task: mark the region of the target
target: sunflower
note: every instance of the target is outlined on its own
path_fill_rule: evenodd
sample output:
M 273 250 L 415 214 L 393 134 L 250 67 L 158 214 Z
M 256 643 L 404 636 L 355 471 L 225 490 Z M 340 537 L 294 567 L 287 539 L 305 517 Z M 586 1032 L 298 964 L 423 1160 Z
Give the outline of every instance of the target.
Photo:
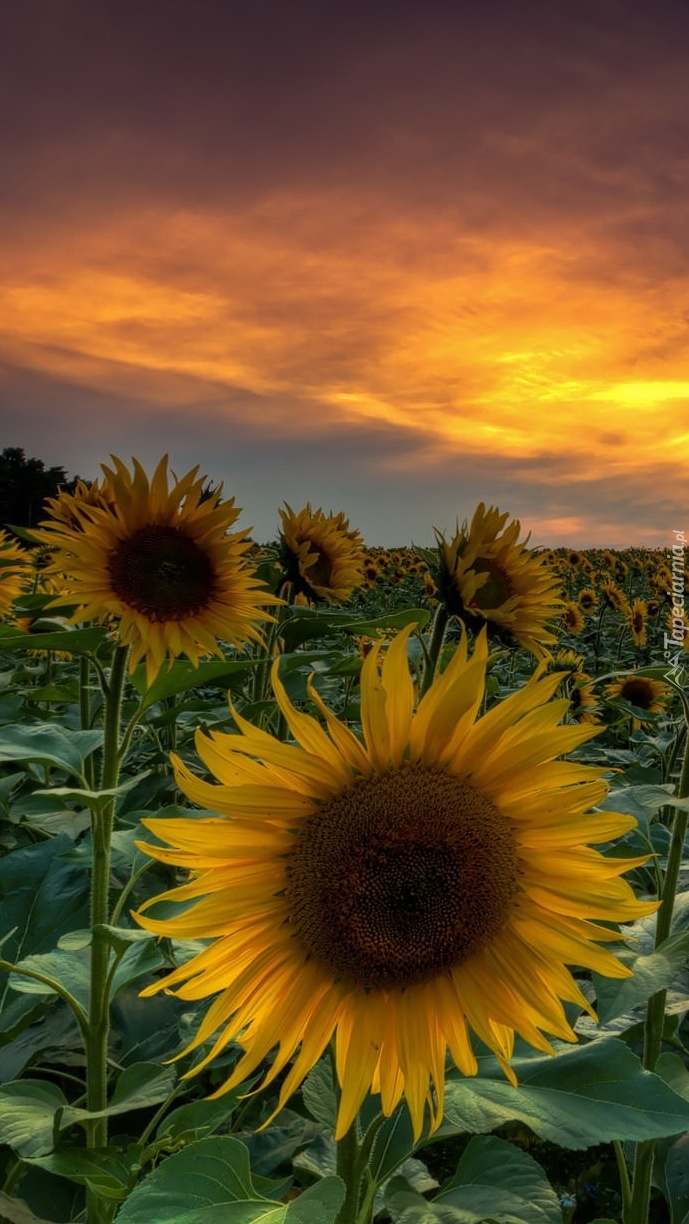
M 572 601 L 567 601 L 564 606 L 562 614 L 562 620 L 564 625 L 569 632 L 577 636 L 580 634 L 584 627 L 584 619 L 577 605 Z
M 570 649 L 563 648 L 558 651 L 555 656 L 553 662 L 554 667 L 558 670 L 567 670 L 572 674 L 581 672 L 584 662 L 584 656 Z
M 521 524 L 515 519 L 507 526 L 508 514 L 480 503 L 469 526 L 465 523 L 449 544 L 438 530 L 438 571 L 434 576 L 439 594 L 449 614 L 459 616 L 471 629 L 480 629 L 485 623 L 498 638 L 524 646 L 538 657 L 545 655 L 544 645 L 556 642 L 556 637 L 548 630 L 548 621 L 556 615 L 561 605 L 558 580 L 545 556 L 527 548 L 528 539 L 519 543 Z
M 363 542 L 359 532 L 349 528 L 349 521 L 342 513 L 325 515 L 321 509 L 312 510 L 309 502 L 302 511 L 296 514 L 286 502 L 285 509 L 279 511 L 282 522 L 280 558 L 288 581 L 297 595 L 301 594 L 311 601 L 332 604 L 346 601 L 362 583 L 364 561 Z
M 595 590 L 591 587 L 586 587 L 581 590 L 578 596 L 578 600 L 579 606 L 584 613 L 589 614 L 595 610 L 598 600 Z
M 51 521 L 55 520 L 74 531 L 82 531 L 84 527 L 84 520 L 80 512 L 83 508 L 94 507 L 107 507 L 114 511 L 114 502 L 107 492 L 107 486 L 101 486 L 99 479 L 88 483 L 77 477 L 73 491 L 60 490 L 56 496 L 46 499 L 45 507 Z
M 23 548 L 14 541 L 6 531 L 0 528 L 0 616 L 6 616 L 11 610 L 14 603 L 26 588 L 30 581 L 33 571 L 31 555 Z
M 176 781 L 188 797 L 218 817 L 147 819 L 143 823 L 166 846 L 140 845 L 152 858 L 190 870 L 189 882 L 149 900 L 136 917 L 145 929 L 171 938 L 212 940 L 202 952 L 142 992 L 148 996 L 164 988 L 194 1002 L 216 994 L 186 1054 L 215 1038 L 193 1075 L 235 1040 L 244 1051 L 216 1097 L 248 1078 L 275 1046 L 279 1048 L 261 1087 L 274 1080 L 297 1055 L 282 1084 L 278 1108 L 282 1108 L 333 1038 L 341 1092 L 336 1137 L 346 1134 L 370 1088 L 387 1116 L 405 1096 L 418 1140 L 428 1104 L 433 1129 L 442 1119 L 446 1050 L 466 1076 L 477 1073 L 470 1029 L 494 1052 L 512 1083 L 517 1082 L 509 1065 L 515 1031 L 539 1050 L 553 1052 L 544 1033 L 575 1042 L 561 1000 L 589 1007 L 566 965 L 576 964 L 616 978 L 630 973 L 602 944 L 622 937 L 607 925 L 646 915 L 658 906 L 638 899 L 621 874 L 647 859 L 606 858 L 592 847 L 633 829 L 633 817 L 588 809 L 608 793 L 599 768 L 556 759 L 595 735 L 595 728 L 560 724 L 570 702 L 551 699 L 562 677 L 539 666 L 527 685 L 477 718 L 485 691 L 487 643 L 485 630 L 469 657 L 464 633 L 448 665 L 414 709 L 414 689 L 406 653 L 411 626 L 396 635 L 381 663 L 377 644 L 361 666 L 361 739 L 334 715 L 311 685 L 310 697 L 325 722 L 295 709 L 286 696 L 275 661 L 272 674 L 275 697 L 295 743 L 282 743 L 236 714 L 239 734 L 197 733 L 197 750 L 218 784 L 199 779 L 175 757 Z M 168 902 L 183 904 L 180 913 L 170 918 Z M 163 917 L 148 916 L 161 901 Z
M 632 639 L 635 645 L 642 646 L 646 644 L 647 640 L 647 634 L 646 621 L 648 610 L 646 602 L 636 597 L 629 612 L 629 622 L 632 635 Z
M 609 699 L 616 700 L 623 700 L 638 709 L 653 714 L 662 713 L 674 694 L 671 687 L 662 682 L 638 675 L 631 675 L 606 686 L 606 694 Z M 649 724 L 646 720 L 634 716 L 633 725 L 636 729 Z
M 185 653 L 196 666 L 202 654 L 222 655 L 219 639 L 235 645 L 262 640 L 255 623 L 269 618 L 264 606 L 279 602 L 260 587 L 244 557 L 250 545 L 243 533 L 225 534 L 240 513 L 233 500 L 221 501 L 221 489 L 203 497 L 204 477 L 197 478 L 197 467 L 168 487 L 167 456 L 163 457 L 150 482 L 136 459 L 132 475 L 122 462 L 113 456 L 114 469 L 103 466 L 106 481 L 93 502 L 84 496 L 63 496 L 58 517 L 45 521 L 36 535 L 51 552 L 46 572 L 59 582 L 60 594 L 54 606 L 76 606 L 69 623 L 97 620 L 115 622 L 120 641 L 131 646 L 130 670 L 145 658 L 149 685 L 165 660 Z
M 561 672 L 562 693 L 567 696 L 570 706 L 569 713 L 579 722 L 595 723 L 599 721 L 596 711 L 599 704 L 594 684 L 588 674 L 583 670 L 584 660 L 583 656 L 570 649 L 560 649 L 552 661 L 552 667 Z
M 627 599 L 623 591 L 612 581 L 609 580 L 602 583 L 600 591 L 607 607 L 622 613 L 628 613 L 629 607 Z

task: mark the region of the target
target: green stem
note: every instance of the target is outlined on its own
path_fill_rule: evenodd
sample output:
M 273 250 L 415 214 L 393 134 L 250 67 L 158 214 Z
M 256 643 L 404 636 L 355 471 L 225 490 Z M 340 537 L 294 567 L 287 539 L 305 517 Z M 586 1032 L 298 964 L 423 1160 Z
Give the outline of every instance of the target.
M 79 693 L 80 725 L 83 730 L 91 730 L 90 677 L 90 668 L 89 659 L 83 654 L 79 661 Z M 84 772 L 88 789 L 94 789 L 95 783 L 95 770 L 93 753 L 86 759 Z
M 86 1051 L 87 1109 L 94 1114 L 107 1109 L 107 1054 L 109 1027 L 109 990 L 108 985 L 111 949 L 106 941 L 93 937 L 91 948 L 89 1021 Z M 103 790 L 117 787 L 121 760 L 120 739 L 121 709 L 129 650 L 119 645 L 115 650 L 104 705 L 104 741 L 100 785 Z M 93 859 L 91 889 L 91 928 L 107 923 L 109 916 L 109 887 L 111 843 L 115 811 L 115 798 L 113 797 L 99 810 L 94 810 L 92 822 Z M 90 1118 L 86 1123 L 87 1145 L 90 1149 L 104 1148 L 107 1143 L 107 1117 Z M 87 1224 L 102 1224 L 110 1218 L 111 1210 L 105 1201 L 90 1189 L 87 1193 Z
M 676 893 L 687 831 L 689 812 L 676 808 L 661 898 L 661 906 L 657 917 L 655 947 L 660 947 L 670 935 Z M 624 1224 L 647 1224 L 650 1200 L 651 1182 L 655 1150 L 655 1139 L 636 1144 L 635 1151 L 632 1191 L 628 1209 L 624 1216 Z M 643 1065 L 646 1070 L 654 1071 L 662 1047 L 667 991 L 663 990 L 652 996 L 648 1001 L 644 1040 Z M 683 799 L 689 795 L 689 738 L 686 745 L 678 789 L 678 798 Z M 689 705 L 685 694 L 680 692 L 685 715 L 689 726 Z
M 345 1184 L 346 1195 L 335 1224 L 357 1224 L 359 1213 L 359 1205 L 361 1193 L 361 1187 L 359 1169 L 359 1147 L 357 1135 L 357 1120 L 355 1119 L 347 1132 L 337 1143 L 337 1155 L 336 1172 Z
M 420 699 L 428 691 L 434 679 L 445 636 L 446 629 L 449 621 L 449 614 L 444 604 L 440 602 L 437 607 L 433 623 L 430 642 L 428 650 L 428 658 L 424 672 L 420 693 Z
M 623 1217 L 625 1220 L 630 1208 L 631 1202 L 631 1187 L 626 1159 L 625 1158 L 623 1144 L 618 1140 L 614 1140 L 613 1145 L 619 1176 L 623 1210 Z

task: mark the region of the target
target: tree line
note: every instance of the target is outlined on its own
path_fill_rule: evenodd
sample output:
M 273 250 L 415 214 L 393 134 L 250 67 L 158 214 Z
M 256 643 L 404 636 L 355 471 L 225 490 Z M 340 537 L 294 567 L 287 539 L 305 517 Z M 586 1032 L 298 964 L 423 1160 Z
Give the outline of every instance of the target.
M 77 478 L 70 479 L 62 466 L 46 466 L 41 459 L 27 457 L 22 448 L 8 447 L 0 451 L 0 524 L 4 527 L 33 528 L 45 515 L 44 507 L 46 499 L 55 496 L 60 489 L 73 491 Z

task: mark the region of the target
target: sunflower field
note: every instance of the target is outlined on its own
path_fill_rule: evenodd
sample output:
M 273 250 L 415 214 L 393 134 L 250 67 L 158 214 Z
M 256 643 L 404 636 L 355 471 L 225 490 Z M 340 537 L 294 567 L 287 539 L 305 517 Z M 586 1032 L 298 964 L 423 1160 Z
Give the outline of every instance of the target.
M 665 550 L 538 550 L 507 512 L 483 505 L 451 535 L 396 549 L 369 547 L 343 514 L 310 506 L 277 510 L 275 540 L 258 545 L 236 524 L 241 510 L 194 469 L 179 479 L 162 459 L 153 473 L 115 458 L 98 480 L 50 498 L 37 528 L 0 530 L 0 1222 L 17 1224 L 544 1224 L 689 1224 L 689 875 L 685 850 L 689 807 L 689 628 L 684 534 L 675 531 Z

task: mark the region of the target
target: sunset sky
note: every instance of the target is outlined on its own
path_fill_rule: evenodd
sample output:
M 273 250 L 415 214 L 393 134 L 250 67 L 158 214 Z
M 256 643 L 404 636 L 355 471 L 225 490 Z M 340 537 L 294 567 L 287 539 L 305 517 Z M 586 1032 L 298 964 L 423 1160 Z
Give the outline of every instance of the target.
M 537 544 L 672 546 L 674 529 L 687 528 L 689 453 L 689 4 L 682 0 L 294 0 L 23 0 L 4 7 L 0 45 L 2 176 L 0 243 L 0 442 L 90 479 L 111 453 L 152 466 L 165 451 L 179 475 L 197 464 L 244 508 L 240 522 L 262 541 L 275 536 L 282 501 L 345 512 L 369 544 L 431 543 L 433 526 L 450 531 L 483 500 L 517 516 Z

